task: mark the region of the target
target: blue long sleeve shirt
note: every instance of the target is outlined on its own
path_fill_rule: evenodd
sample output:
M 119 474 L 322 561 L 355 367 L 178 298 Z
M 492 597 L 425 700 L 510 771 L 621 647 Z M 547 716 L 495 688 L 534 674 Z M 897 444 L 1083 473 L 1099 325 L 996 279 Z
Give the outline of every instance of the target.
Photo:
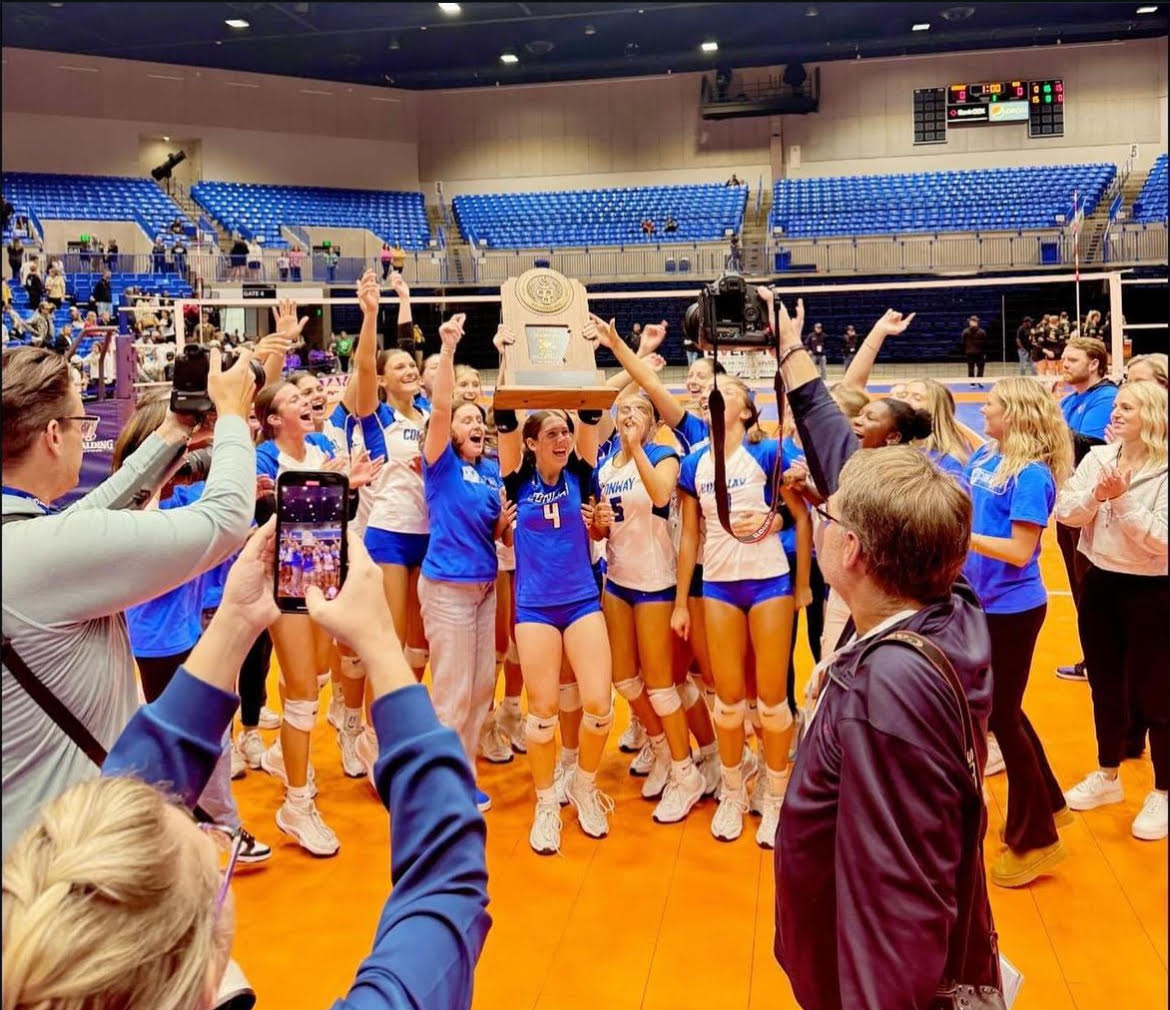
M 474 784 L 458 736 L 440 725 L 424 686 L 406 687 L 376 700 L 370 712 L 381 750 L 375 769 L 379 795 L 391 813 L 392 891 L 385 905 L 371 952 L 361 964 L 349 993 L 332 1010 L 460 1010 L 471 1006 L 474 971 L 489 929 L 484 820 L 474 803 Z M 139 708 L 111 750 L 101 772 L 105 775 L 133 775 L 170 788 L 192 806 L 208 781 L 220 752 L 223 733 L 236 710 L 239 698 L 199 680 L 181 667 L 157 701 Z

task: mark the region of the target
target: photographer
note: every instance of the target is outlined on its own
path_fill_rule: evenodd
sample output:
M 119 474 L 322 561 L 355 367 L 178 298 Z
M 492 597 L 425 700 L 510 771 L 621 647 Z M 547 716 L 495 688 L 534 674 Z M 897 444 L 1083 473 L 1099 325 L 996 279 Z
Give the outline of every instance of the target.
M 203 498 L 192 507 L 164 512 L 131 510 L 151 499 L 169 476 L 191 437 L 195 417 L 172 414 L 113 477 L 61 513 L 50 504 L 78 485 L 84 441 L 95 436 L 99 418 L 85 414 L 64 357 L 42 349 L 18 348 L 3 352 L 3 634 L 28 668 L 107 748 L 128 722 L 138 703 L 130 645 L 122 612 L 128 607 L 167 591 L 217 564 L 238 547 L 246 534 L 254 509 L 255 461 L 246 421 L 255 389 L 248 352 L 228 372 L 221 372 L 219 352 L 212 351 L 207 386 L 217 415 L 213 469 Z M 3 845 L 5 850 L 45 802 L 97 773 L 90 761 L 14 678 L 6 659 L 3 674 Z

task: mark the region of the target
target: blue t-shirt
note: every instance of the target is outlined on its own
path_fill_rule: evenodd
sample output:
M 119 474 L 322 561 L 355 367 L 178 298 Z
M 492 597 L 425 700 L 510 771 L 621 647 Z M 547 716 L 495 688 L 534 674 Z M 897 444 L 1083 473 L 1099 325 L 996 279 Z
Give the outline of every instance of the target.
M 806 459 L 803 449 L 790 437 L 786 437 L 781 440 L 781 463 L 782 473 L 789 468 L 796 462 L 806 463 Z M 784 514 L 785 524 L 780 534 L 780 538 L 786 554 L 795 555 L 797 550 L 795 524 L 793 520 L 788 513 L 785 503 L 781 502 L 781 509 Z
M 680 444 L 681 453 L 685 457 L 699 448 L 709 439 L 709 425 L 696 415 L 686 410 L 677 426 L 671 429 Z
M 589 496 L 592 468 L 573 452 L 555 485 L 545 485 L 535 467 L 527 464 L 504 479 L 508 497 L 517 504 L 515 539 L 516 567 L 516 602 L 518 607 L 541 608 L 569 605 L 598 597 L 598 587 L 594 577 L 590 539 L 581 515 L 582 506 Z
M 1118 391 L 1118 387 L 1109 381 L 1103 381 L 1081 393 L 1074 392 L 1065 396 L 1060 403 L 1062 413 L 1071 431 L 1087 438 L 1103 440 Z
M 1013 522 L 1023 522 L 1046 528 L 1055 504 L 1056 484 L 1046 465 L 1036 462 L 1028 463 L 1017 475 L 998 487 L 992 487 L 993 476 L 1003 456 L 989 446 L 983 446 L 970 458 L 964 473 L 970 488 L 973 510 L 971 532 L 993 537 L 1011 538 Z M 987 613 L 998 614 L 1018 613 L 1038 607 L 1048 601 L 1038 562 L 1041 546 L 1039 540 L 1027 565 L 1019 567 L 971 551 L 964 566 L 964 574 L 978 595 Z
M 187 651 L 195 645 L 202 633 L 203 588 L 206 572 L 151 600 L 127 609 L 126 616 L 133 654 L 138 657 L 153 658 L 173 656 Z M 204 486 L 201 482 L 195 485 L 175 487 L 172 497 L 160 502 L 160 510 L 182 507 L 198 500 Z
M 502 486 L 497 461 L 481 458 L 474 464 L 461 459 L 449 443 L 433 466 L 423 457 L 424 488 L 430 519 L 430 539 L 421 568 L 422 574 L 433 581 L 462 582 L 494 582 L 498 569 L 494 533 L 501 509 L 499 491 Z
M 962 462 L 952 455 L 942 453 L 937 450 L 931 449 L 926 452 L 927 457 L 938 469 L 958 479 L 962 479 L 964 475 L 964 466 Z

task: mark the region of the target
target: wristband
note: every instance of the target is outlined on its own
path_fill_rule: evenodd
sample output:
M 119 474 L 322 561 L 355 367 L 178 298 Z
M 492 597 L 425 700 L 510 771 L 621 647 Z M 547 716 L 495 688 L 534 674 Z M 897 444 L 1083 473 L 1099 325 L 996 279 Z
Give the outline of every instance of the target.
M 519 426 L 518 418 L 515 410 L 501 409 L 496 409 L 494 412 L 494 418 L 498 432 L 509 433 L 516 431 Z
M 797 344 L 790 348 L 782 354 L 778 360 L 778 368 L 782 367 L 788 358 L 794 353 L 801 351 L 807 351 L 807 348 L 802 344 Z
M 595 426 L 600 422 L 602 415 L 601 410 L 587 410 L 585 411 L 578 411 L 578 416 L 581 422 L 586 425 Z

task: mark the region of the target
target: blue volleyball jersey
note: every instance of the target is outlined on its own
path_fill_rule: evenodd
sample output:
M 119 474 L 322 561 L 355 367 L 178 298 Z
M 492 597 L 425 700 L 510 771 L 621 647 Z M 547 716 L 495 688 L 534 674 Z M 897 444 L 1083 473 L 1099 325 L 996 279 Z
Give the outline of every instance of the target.
M 592 468 L 572 452 L 567 465 L 554 485 L 545 485 L 534 466 L 526 464 L 504 479 L 508 497 L 517 504 L 515 536 L 516 566 L 516 603 L 518 607 L 539 608 L 561 606 L 596 598 L 598 591 L 592 568 L 591 541 L 581 515 L 582 505 L 589 499 Z
M 685 411 L 678 425 L 671 429 L 679 443 L 681 451 L 684 457 L 705 445 L 709 438 L 709 425 L 691 411 Z
M 993 477 L 1003 457 L 990 445 L 985 445 L 973 454 L 964 472 L 970 488 L 972 503 L 972 533 L 994 537 L 1011 538 L 1013 522 L 1029 523 L 1043 528 L 1047 525 L 1055 504 L 1056 488 L 1051 472 L 1040 462 L 1028 463 L 1017 475 L 998 487 L 993 484 Z M 970 551 L 964 567 L 964 574 L 978 595 L 987 613 L 1018 613 L 1038 607 L 1048 601 L 1038 562 L 1042 543 L 1038 540 L 1032 556 L 1022 568 Z
M 449 443 L 433 465 L 423 459 L 424 484 L 430 521 L 430 539 L 421 568 L 422 574 L 433 581 L 464 582 L 494 582 L 499 566 L 493 533 L 501 511 L 500 494 L 502 484 L 497 461 L 481 458 L 474 464 L 461 459 Z

